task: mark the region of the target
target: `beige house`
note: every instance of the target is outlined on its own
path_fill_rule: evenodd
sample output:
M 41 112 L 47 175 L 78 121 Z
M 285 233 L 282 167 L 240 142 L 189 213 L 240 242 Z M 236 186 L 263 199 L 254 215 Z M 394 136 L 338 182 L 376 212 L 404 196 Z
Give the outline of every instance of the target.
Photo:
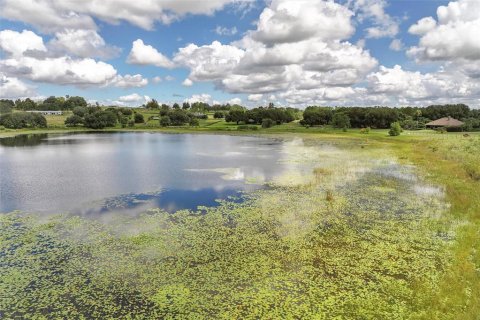
M 444 117 L 428 123 L 427 122 L 426 127 L 433 128 L 438 128 L 442 127 L 449 128 L 457 128 L 461 127 L 464 123 L 464 122 L 458 120 L 450 117 Z

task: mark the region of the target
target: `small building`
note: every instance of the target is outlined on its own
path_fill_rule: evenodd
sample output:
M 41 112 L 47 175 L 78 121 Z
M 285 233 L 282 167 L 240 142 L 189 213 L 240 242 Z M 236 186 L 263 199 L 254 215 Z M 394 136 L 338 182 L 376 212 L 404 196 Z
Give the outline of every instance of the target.
M 40 111 L 34 110 L 36 111 L 28 111 L 26 112 L 35 113 L 39 113 L 43 115 L 62 115 L 63 113 L 63 111 L 52 111 L 50 110 Z
M 427 128 L 454 128 L 460 128 L 463 126 L 464 122 L 458 120 L 450 117 L 444 117 L 428 123 L 426 125 Z

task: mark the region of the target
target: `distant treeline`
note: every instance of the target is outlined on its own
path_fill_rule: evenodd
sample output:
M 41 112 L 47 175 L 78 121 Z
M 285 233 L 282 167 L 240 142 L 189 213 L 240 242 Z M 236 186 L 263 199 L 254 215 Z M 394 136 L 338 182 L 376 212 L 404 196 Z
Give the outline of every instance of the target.
M 331 124 L 336 127 L 345 128 L 353 127 L 356 128 L 389 128 L 392 123 L 399 122 L 404 129 L 423 129 L 428 122 L 444 117 L 450 117 L 458 119 L 466 123 L 464 129 L 469 130 L 480 128 L 480 110 L 470 109 L 467 105 L 461 104 L 449 104 L 447 105 L 432 105 L 425 108 L 411 107 L 392 108 L 388 107 L 320 107 L 314 106 L 308 107 L 304 110 L 301 124 L 307 126 L 314 126 Z
M 285 107 L 275 107 L 272 103 L 265 107 L 258 107 L 251 110 L 236 104 L 220 104 L 212 105 L 203 102 L 185 103 L 180 104 L 176 103 L 172 105 L 160 104 L 154 99 L 140 107 L 158 111 L 161 126 L 198 125 L 198 119 L 206 118 L 208 113 L 214 113 L 214 118 L 224 118 L 228 122 L 247 125 L 260 124 L 265 127 L 302 119 L 300 123 L 305 126 L 331 125 L 340 128 L 389 128 L 392 123 L 399 122 L 404 129 L 424 129 L 427 122 L 444 117 L 453 117 L 464 122 L 464 130 L 475 130 L 480 129 L 480 110 L 470 108 L 464 104 L 432 105 L 424 108 L 416 107 L 407 107 L 393 108 L 384 106 L 370 107 L 332 107 L 310 106 L 303 111 L 297 108 Z M 136 122 L 143 122 L 139 115 L 134 118 L 126 114 L 130 108 L 110 107 L 100 109 L 96 106 L 89 105 L 83 97 L 76 96 L 58 97 L 52 96 L 40 102 L 36 102 L 29 98 L 15 101 L 6 99 L 0 100 L 0 114 L 10 114 L 14 108 L 21 111 L 47 111 L 78 110 L 65 123 L 70 126 L 82 125 L 94 128 L 114 126 L 119 122 L 124 126 L 131 125 Z M 19 121 L 20 115 L 16 119 L 6 118 L 10 126 L 28 122 L 24 120 Z M 89 115 L 84 114 L 80 110 L 84 110 Z M 26 119 L 31 116 L 22 115 Z M 104 114 L 109 111 L 112 115 Z M 117 120 L 114 125 L 113 119 Z
M 201 102 L 195 102 L 193 103 L 185 102 L 181 104 L 175 103 L 171 106 L 164 104 L 159 104 L 154 98 L 146 104 L 141 106 L 150 109 L 174 109 L 178 110 L 179 109 L 187 111 L 196 112 L 201 112 L 206 113 L 204 112 L 228 111 L 236 109 L 243 109 L 244 107 L 234 104 L 219 104 L 211 105 L 207 103 Z
M 285 108 L 281 107 L 276 109 L 272 104 L 268 107 L 259 107 L 251 109 L 239 108 L 231 109 L 225 116 L 225 120 L 228 122 L 234 122 L 238 124 L 242 123 L 247 124 L 260 124 L 264 127 L 270 127 L 276 124 L 288 123 L 301 118 L 301 110 L 289 107 Z
M 77 96 L 58 97 L 52 96 L 40 102 L 37 102 L 29 98 L 23 99 L 25 100 L 18 99 L 14 101 L 6 99 L 0 100 L 0 110 L 10 108 L 15 108 L 19 110 L 30 111 L 56 111 L 71 110 L 78 106 L 86 107 L 88 102 L 82 97 Z

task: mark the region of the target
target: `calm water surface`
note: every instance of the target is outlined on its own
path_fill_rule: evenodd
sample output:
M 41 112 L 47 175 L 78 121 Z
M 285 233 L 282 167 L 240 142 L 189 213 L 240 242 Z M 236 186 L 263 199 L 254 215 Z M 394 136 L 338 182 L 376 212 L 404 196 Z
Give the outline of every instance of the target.
M 49 134 L 21 136 L 0 139 L 0 212 L 22 211 L 48 213 L 70 213 L 95 216 L 107 212 L 118 212 L 138 213 L 151 208 L 160 207 L 170 212 L 180 209 L 194 209 L 198 206 L 211 206 L 217 204 L 216 199 L 239 198 L 242 192 L 262 188 L 261 181 L 268 181 L 283 172 L 284 166 L 276 160 L 281 159 L 283 142 L 275 140 L 262 138 L 218 135 L 165 134 L 153 133 L 91 133 L 87 134 Z

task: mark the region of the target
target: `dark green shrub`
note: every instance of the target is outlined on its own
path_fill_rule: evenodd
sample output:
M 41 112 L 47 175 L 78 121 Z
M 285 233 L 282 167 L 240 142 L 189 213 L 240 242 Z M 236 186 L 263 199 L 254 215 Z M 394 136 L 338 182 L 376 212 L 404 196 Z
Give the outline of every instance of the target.
M 0 116 L 0 125 L 1 125 L 7 128 L 14 129 L 18 129 L 30 127 L 47 127 L 47 123 L 46 118 L 42 115 L 37 113 L 19 112 L 11 113 Z
M 199 125 L 199 120 L 196 118 L 192 118 L 189 123 L 190 126 L 193 126 L 198 127 Z
M 263 119 L 261 124 L 262 126 L 262 128 L 268 128 L 272 127 L 277 123 L 271 119 Z
M 80 117 L 84 117 L 87 113 L 87 108 L 85 107 L 78 106 L 73 108 L 73 114 Z
M 128 125 L 129 119 L 127 116 L 121 116 L 119 120 L 120 124 L 121 124 L 122 128 L 124 128 Z
M 225 117 L 225 113 L 220 111 L 217 111 L 215 112 L 213 117 L 216 119 L 226 118 Z
M 399 122 L 393 122 L 390 127 L 390 128 L 389 132 L 388 132 L 390 136 L 399 136 L 401 134 L 402 130 L 402 129 Z
M 136 113 L 134 117 L 134 123 L 144 123 L 144 118 L 143 114 L 137 113 Z
M 71 116 L 66 118 L 65 123 L 66 126 L 69 127 L 73 127 L 84 124 L 83 123 L 83 118 L 75 114 Z
M 186 124 L 190 122 L 190 118 L 186 111 L 185 111 L 178 108 L 168 113 L 168 117 L 170 118 L 171 124 L 173 126 L 181 126 Z
M 117 122 L 117 115 L 111 112 L 107 111 L 98 111 L 91 114 L 87 114 L 84 119 L 84 126 L 88 128 L 97 129 L 102 129 L 106 127 L 115 127 L 115 126 Z
M 167 127 L 171 125 L 171 120 L 169 116 L 162 116 L 159 121 L 161 126 L 163 127 Z

